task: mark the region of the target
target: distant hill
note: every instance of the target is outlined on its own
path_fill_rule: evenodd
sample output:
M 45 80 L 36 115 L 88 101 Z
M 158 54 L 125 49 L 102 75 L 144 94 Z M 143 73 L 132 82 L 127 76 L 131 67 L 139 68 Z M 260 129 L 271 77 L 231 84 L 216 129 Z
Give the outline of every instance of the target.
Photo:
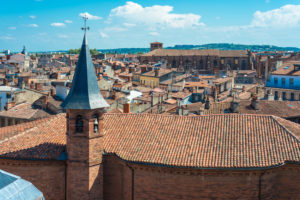
M 212 44 L 194 45 L 176 45 L 172 47 L 167 47 L 164 49 L 183 49 L 187 50 L 194 49 L 210 49 L 229 50 L 241 50 L 262 51 L 287 51 L 300 52 L 300 49 L 295 47 L 281 47 L 270 45 L 247 45 L 239 44 L 219 43 L 210 43 Z M 121 48 L 117 49 L 100 49 L 98 50 L 104 53 L 113 53 L 122 54 L 126 53 L 130 54 L 145 53 L 149 52 L 151 50 L 148 48 Z
M 299 48 L 293 47 L 280 47 L 272 45 L 246 45 L 240 44 L 220 43 L 210 43 L 212 44 L 194 45 L 176 45 L 173 47 L 167 47 L 167 49 L 210 49 L 229 50 L 248 50 L 248 49 L 252 51 L 290 51 L 299 52 L 300 50 Z
M 167 47 L 164 49 L 183 49 L 187 50 L 192 49 L 210 49 L 229 50 L 241 50 L 262 51 L 287 51 L 300 52 L 300 48 L 292 47 L 281 47 L 270 45 L 246 45 L 240 44 L 220 43 L 210 43 L 212 44 L 194 45 L 176 45 L 172 47 Z M 150 51 L 150 49 L 148 48 L 117 48 L 115 49 L 96 49 L 99 51 L 103 53 L 107 53 L 126 54 L 137 54 L 146 53 Z M 31 52 L 33 53 L 67 53 L 70 51 L 66 50 L 62 50 L 60 51 L 55 51 Z

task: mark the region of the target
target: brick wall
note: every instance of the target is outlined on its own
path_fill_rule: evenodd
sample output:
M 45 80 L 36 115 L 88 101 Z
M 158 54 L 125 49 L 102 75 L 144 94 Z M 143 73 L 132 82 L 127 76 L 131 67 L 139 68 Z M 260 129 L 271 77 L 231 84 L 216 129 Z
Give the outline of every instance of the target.
M 36 161 L 8 160 L 0 159 L 0 169 L 11 173 L 17 175 L 26 180 L 34 184 L 39 190 L 43 192 L 44 195 L 47 200 L 65 200 L 65 162 L 61 161 Z
M 114 156 L 106 155 L 104 158 L 104 200 L 117 199 L 174 199 L 172 200 L 181 199 L 300 199 L 299 187 L 300 181 L 300 169 L 299 165 L 286 165 L 282 167 L 266 170 L 243 170 L 239 171 L 235 170 L 201 170 L 155 167 L 127 164 Z
M 203 170 L 185 169 L 161 167 L 153 167 L 142 165 L 127 164 L 115 156 L 105 155 L 103 161 L 103 172 L 99 165 L 84 167 L 78 165 L 69 169 L 68 174 L 78 173 L 78 176 L 67 176 L 73 180 L 69 182 L 69 187 L 75 188 L 71 192 L 80 199 L 95 199 L 104 189 L 104 200 L 157 199 L 244 199 L 271 199 L 275 200 L 294 199 L 300 199 L 299 185 L 300 183 L 300 169 L 299 165 L 287 164 L 281 167 L 265 170 Z M 0 159 L 0 168 L 11 173 L 18 175 L 34 184 L 38 189 L 42 191 L 47 200 L 61 200 L 65 199 L 65 163 L 61 161 L 34 161 L 8 160 Z M 80 190 L 90 191 L 84 198 Z M 84 179 L 90 181 L 79 181 Z

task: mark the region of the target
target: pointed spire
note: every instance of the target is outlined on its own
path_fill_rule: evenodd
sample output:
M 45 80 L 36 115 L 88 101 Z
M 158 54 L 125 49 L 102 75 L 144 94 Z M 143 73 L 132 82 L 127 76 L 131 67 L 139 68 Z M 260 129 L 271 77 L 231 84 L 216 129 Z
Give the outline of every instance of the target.
M 70 91 L 68 95 L 64 101 L 61 106 L 65 109 L 89 109 L 87 110 L 99 108 L 109 107 L 108 103 L 104 99 L 102 96 L 98 85 L 94 67 L 88 46 L 86 32 L 85 32 L 81 49 L 78 61 L 73 79 L 72 84 Z

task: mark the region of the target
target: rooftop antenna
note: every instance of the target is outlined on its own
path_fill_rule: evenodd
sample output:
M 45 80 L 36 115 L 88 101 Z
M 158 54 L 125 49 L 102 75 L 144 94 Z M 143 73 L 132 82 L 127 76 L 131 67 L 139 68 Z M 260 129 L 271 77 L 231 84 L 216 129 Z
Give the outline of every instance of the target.
M 88 17 L 86 13 L 82 18 L 83 18 L 84 22 L 84 27 L 80 28 L 85 32 L 86 35 L 86 31 L 90 29 L 90 27 L 86 26 L 86 22 L 88 19 Z

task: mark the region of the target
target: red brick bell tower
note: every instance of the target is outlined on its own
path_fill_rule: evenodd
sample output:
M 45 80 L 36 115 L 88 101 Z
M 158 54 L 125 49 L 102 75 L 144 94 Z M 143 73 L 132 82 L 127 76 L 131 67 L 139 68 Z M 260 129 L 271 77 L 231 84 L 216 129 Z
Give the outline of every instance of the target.
M 66 185 L 67 200 L 88 200 L 103 199 L 103 177 L 102 168 L 103 138 L 104 134 L 103 127 L 103 115 L 105 111 L 105 107 L 109 106 L 103 98 L 99 89 L 95 72 L 87 42 L 86 33 L 85 33 L 77 66 L 76 67 L 75 72 L 70 91 L 62 106 L 67 112 L 67 152 L 68 156 L 67 167 L 67 187 Z M 86 26 L 83 30 L 87 30 Z

